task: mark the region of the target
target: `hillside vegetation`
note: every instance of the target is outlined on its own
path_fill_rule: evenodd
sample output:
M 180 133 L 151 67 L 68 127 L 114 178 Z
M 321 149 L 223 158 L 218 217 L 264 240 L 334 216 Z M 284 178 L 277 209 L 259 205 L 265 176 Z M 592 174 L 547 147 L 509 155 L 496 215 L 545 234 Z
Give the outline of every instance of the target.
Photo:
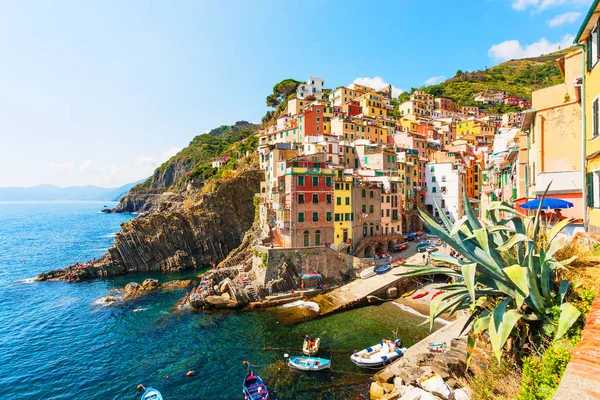
M 254 152 L 257 146 L 258 139 L 255 134 L 259 126 L 245 121 L 239 121 L 232 125 L 224 125 L 214 129 L 207 133 L 194 137 L 189 145 L 156 169 L 150 178 L 132 188 L 131 193 L 146 193 L 159 192 L 167 190 L 176 190 L 182 187 L 187 179 L 193 178 L 197 185 L 220 174 L 225 170 L 234 168 L 237 162 L 238 156 L 243 157 L 248 152 Z M 211 164 L 217 158 L 226 155 L 231 156 L 226 166 L 219 170 L 212 168 Z
M 570 47 L 556 52 L 541 56 L 516 60 L 511 60 L 487 69 L 473 72 L 465 72 L 458 70 L 455 76 L 441 83 L 421 88 L 426 92 L 435 96 L 449 98 L 461 105 L 474 105 L 481 104 L 473 102 L 472 97 L 475 93 L 487 89 L 506 90 L 508 94 L 531 98 L 531 91 L 561 83 L 563 79 L 555 61 L 562 56 L 577 49 L 576 47 Z M 412 88 L 410 92 L 406 92 L 401 95 L 400 101 L 408 100 L 411 93 L 418 88 Z M 499 109 L 489 111 L 511 111 Z M 492 106 L 487 108 L 496 108 Z

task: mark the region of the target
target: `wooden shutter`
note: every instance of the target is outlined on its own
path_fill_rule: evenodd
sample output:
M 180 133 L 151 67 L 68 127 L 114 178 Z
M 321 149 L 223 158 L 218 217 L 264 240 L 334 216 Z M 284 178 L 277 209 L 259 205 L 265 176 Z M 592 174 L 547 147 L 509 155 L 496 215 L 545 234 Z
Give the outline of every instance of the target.
M 593 173 L 587 173 L 586 176 L 587 196 L 587 206 L 590 207 L 594 207 L 594 202 Z
M 599 102 L 597 98 L 593 103 L 593 136 L 598 135 L 599 131 L 599 119 L 598 121 L 599 115 Z
M 590 34 L 586 41 L 586 58 L 587 70 L 589 71 L 591 70 L 593 65 L 592 54 L 592 44 L 593 46 L 592 39 L 592 35 Z

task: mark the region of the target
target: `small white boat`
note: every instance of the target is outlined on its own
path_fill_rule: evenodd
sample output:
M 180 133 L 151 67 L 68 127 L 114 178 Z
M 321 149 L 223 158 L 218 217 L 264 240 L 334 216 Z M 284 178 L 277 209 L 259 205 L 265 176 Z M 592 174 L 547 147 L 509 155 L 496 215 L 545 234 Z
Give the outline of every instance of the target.
M 320 342 L 320 338 L 317 338 L 312 341 L 312 345 L 309 346 L 309 338 L 305 338 L 303 344 L 303 353 L 306 355 L 311 356 L 317 354 L 319 350 Z
M 360 275 L 361 279 L 367 279 L 371 277 L 376 275 L 375 271 L 375 267 L 369 267 L 361 272 Z
M 313 357 L 291 356 L 288 361 L 288 365 L 292 368 L 304 371 L 318 371 L 332 367 L 331 366 L 331 360 L 320 358 Z
M 383 341 L 378 344 L 355 353 L 351 357 L 351 361 L 360 367 L 367 368 L 378 368 L 390 363 L 401 357 L 407 349 L 401 347 L 402 343 L 401 339 L 397 339 L 394 341 Z
M 157 390 L 150 387 L 146 389 L 146 390 L 142 396 L 141 400 L 163 400 L 161 393 Z

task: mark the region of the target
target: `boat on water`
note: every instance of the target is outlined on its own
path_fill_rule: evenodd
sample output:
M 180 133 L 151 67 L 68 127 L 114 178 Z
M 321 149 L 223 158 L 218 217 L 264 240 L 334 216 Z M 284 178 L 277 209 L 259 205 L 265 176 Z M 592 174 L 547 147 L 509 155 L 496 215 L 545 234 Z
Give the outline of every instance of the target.
M 375 267 L 369 267 L 361 272 L 360 275 L 361 279 L 367 279 L 371 277 L 376 275 L 375 271 Z
M 312 357 L 297 356 L 293 356 L 288 359 L 288 365 L 292 368 L 304 371 L 318 371 L 332 367 L 331 366 L 331 360 L 322 358 Z
M 379 274 L 377 275 L 383 274 L 391 270 L 391 265 L 389 264 L 382 266 L 375 269 L 375 274 Z
M 396 339 L 395 341 L 383 340 L 380 343 L 355 353 L 351 357 L 352 362 L 362 368 L 378 368 L 390 363 L 403 356 L 407 348 L 402 348 L 402 343 L 401 339 Z
M 429 291 L 425 291 L 425 292 L 420 293 L 412 297 L 414 299 L 419 299 L 424 297 L 429 294 Z
M 261 378 L 250 370 L 249 369 L 243 383 L 243 392 L 245 400 L 270 400 L 268 388 Z
M 311 340 L 308 336 L 304 338 L 303 347 L 303 353 L 306 355 L 311 356 L 317 354 L 319 350 L 320 342 L 320 338 L 315 338 L 317 339 Z
M 402 298 L 404 298 L 408 297 L 412 295 L 416 292 L 416 289 L 413 289 L 413 290 L 406 292 L 401 295 Z
M 163 400 L 161 393 L 157 390 L 150 387 L 145 390 L 145 391 L 141 398 L 141 400 Z

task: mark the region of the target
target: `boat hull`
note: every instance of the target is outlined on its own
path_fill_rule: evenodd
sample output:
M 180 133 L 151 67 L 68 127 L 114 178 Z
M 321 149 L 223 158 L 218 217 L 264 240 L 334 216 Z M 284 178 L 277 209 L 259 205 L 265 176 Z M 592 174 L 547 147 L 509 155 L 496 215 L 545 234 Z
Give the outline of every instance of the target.
M 331 368 L 331 361 L 327 359 L 311 357 L 297 357 L 293 356 L 288 360 L 288 364 L 291 368 L 303 371 L 319 371 Z
M 376 275 L 374 267 L 369 267 L 360 273 L 360 274 L 361 279 L 367 279 L 371 277 Z
M 391 270 L 391 266 L 389 265 L 385 265 L 376 269 L 375 270 L 375 274 L 380 275 L 386 273 Z
M 146 390 L 142 396 L 141 400 L 163 400 L 163 398 L 161 394 L 158 390 L 151 388 L 146 389 Z
M 320 338 L 316 338 L 318 339 L 315 339 L 315 344 L 313 348 L 309 349 L 308 347 L 308 343 L 305 339 L 304 341 L 303 346 L 303 353 L 308 356 L 311 356 L 317 354 L 319 350 L 320 344 Z
M 381 343 L 355 353 L 350 358 L 353 363 L 362 368 L 380 368 L 391 363 L 397 359 L 403 356 L 406 349 L 398 347 L 401 346 L 401 340 L 397 339 L 396 342 L 397 347 L 394 348 L 384 347 Z

